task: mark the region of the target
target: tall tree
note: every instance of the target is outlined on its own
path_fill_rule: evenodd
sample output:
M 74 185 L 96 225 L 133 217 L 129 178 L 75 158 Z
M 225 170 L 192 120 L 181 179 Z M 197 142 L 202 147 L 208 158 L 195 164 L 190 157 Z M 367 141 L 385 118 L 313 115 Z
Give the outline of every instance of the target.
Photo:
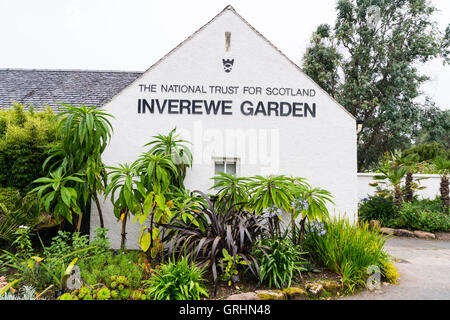
M 442 145 L 448 150 L 450 150 L 450 110 L 442 110 L 435 106 L 434 102 L 427 100 L 431 104 L 425 108 L 422 116 L 421 127 L 418 133 L 418 136 L 416 140 L 416 144 L 422 144 L 437 143 Z
M 306 72 L 356 117 L 364 122 L 363 130 L 358 134 L 358 169 L 364 169 L 376 161 L 384 152 L 403 148 L 411 144 L 412 139 L 417 136 L 423 116 L 424 104 L 417 101 L 417 97 L 421 94 L 419 86 L 429 79 L 417 70 L 419 64 L 441 56 L 448 63 L 450 31 L 448 27 L 445 33 L 440 31 L 432 17 L 437 9 L 426 0 L 339 0 L 337 4 L 337 18 L 333 31 L 330 26 L 320 25 L 312 37 L 311 44 L 303 59 L 303 67 Z
M 312 45 L 308 48 L 304 57 L 303 67 L 305 72 L 310 76 L 326 91 L 333 97 L 337 96 L 340 80 L 339 72 L 339 67 L 342 57 L 338 52 L 338 51 L 335 39 L 331 35 L 331 29 L 329 25 L 324 24 L 319 26 L 312 36 L 311 43 Z

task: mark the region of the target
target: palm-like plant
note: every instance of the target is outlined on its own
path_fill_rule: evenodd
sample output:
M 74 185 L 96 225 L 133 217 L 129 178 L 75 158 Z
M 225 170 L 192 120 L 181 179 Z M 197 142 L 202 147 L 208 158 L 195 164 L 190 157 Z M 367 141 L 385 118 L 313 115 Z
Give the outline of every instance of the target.
M 420 157 L 415 153 L 407 155 L 408 156 L 403 156 L 401 152 L 397 152 L 392 155 L 394 165 L 398 166 L 402 166 L 408 169 L 407 170 L 405 180 L 405 195 L 404 200 L 407 202 L 413 202 L 413 188 L 414 190 L 413 183 L 414 185 L 413 178 L 413 172 L 418 162 Z
M 178 187 L 183 188 L 184 186 L 184 179 L 186 175 L 186 169 L 192 165 L 192 154 L 188 145 L 190 142 L 179 138 L 176 134 L 176 127 L 167 136 L 163 135 L 158 135 L 152 138 L 156 139 L 148 143 L 144 146 L 151 146 L 151 149 L 146 153 L 153 155 L 161 155 L 168 156 L 176 167 L 178 171 L 174 178 L 176 178 L 174 182 Z
M 72 155 L 76 163 L 82 163 L 86 156 L 99 155 L 104 151 L 111 136 L 112 126 L 107 117 L 113 117 L 95 106 L 87 107 L 84 105 L 77 107 L 66 104 L 61 104 L 63 112 L 57 115 L 62 118 L 60 125 L 60 129 L 63 147 L 67 154 Z
M 324 189 L 318 188 L 314 188 L 301 178 L 296 178 L 292 181 L 297 187 L 294 194 L 295 199 L 292 204 L 291 209 L 293 217 L 293 230 L 295 229 L 295 219 L 299 216 L 301 216 L 300 224 L 300 231 L 298 237 L 298 244 L 302 243 L 303 236 L 305 232 L 305 226 L 306 220 L 312 221 L 317 220 L 321 221 L 329 218 L 329 215 L 327 207 L 327 203 L 334 204 L 331 193 Z M 293 242 L 295 240 L 295 232 L 293 231 Z
M 105 197 L 108 197 L 111 193 L 111 201 L 114 206 L 114 216 L 122 221 L 121 244 L 121 248 L 125 250 L 126 234 L 126 224 L 130 214 L 140 210 L 140 199 L 142 196 L 141 192 L 145 192 L 139 184 L 137 177 L 139 176 L 137 168 L 139 167 L 136 161 L 132 165 L 126 164 L 121 164 L 117 167 L 107 167 L 111 170 L 108 173 L 109 183 L 105 191 Z M 116 191 L 119 190 L 119 194 L 116 199 Z
M 217 190 L 216 194 L 217 198 L 216 203 L 225 205 L 225 207 L 220 209 L 225 210 L 225 211 L 240 203 L 244 204 L 248 202 L 247 184 L 251 179 L 244 177 L 237 177 L 237 176 L 219 172 L 218 175 L 212 178 L 215 180 L 215 184 L 211 189 Z
M 149 219 L 151 223 L 149 227 L 142 227 L 139 239 L 139 243 L 144 251 L 150 250 L 151 257 L 154 258 L 158 252 L 161 252 L 162 244 L 160 240 L 158 224 L 167 223 L 170 218 L 173 202 L 167 200 L 167 196 L 176 186 L 175 181 L 179 181 L 178 172 L 177 168 L 168 155 L 144 153 L 139 157 L 137 161 L 140 178 L 139 188 L 146 193 L 141 192 L 143 199 L 142 210 L 136 213 L 135 221 L 138 220 L 142 224 Z
M 440 192 L 441 196 L 441 200 L 443 204 L 446 208 L 450 208 L 449 186 L 449 180 L 447 175 L 450 173 L 450 161 L 440 157 L 437 157 L 433 162 L 436 168 L 441 175 Z
M 287 213 L 290 210 L 296 188 L 294 184 L 290 180 L 290 179 L 283 175 L 265 177 L 258 175 L 251 178 L 251 180 L 248 184 L 248 190 L 250 197 L 248 204 L 248 207 L 257 214 L 265 212 L 269 214 L 273 223 L 272 237 L 281 235 L 280 230 L 281 210 L 284 209 Z
M 291 183 L 290 179 L 283 175 L 271 175 L 266 177 L 258 175 L 251 178 L 251 180 L 248 184 L 248 191 L 251 196 L 249 200 L 249 207 L 253 209 L 257 214 L 261 214 L 266 208 L 273 206 L 287 210 L 289 210 L 293 197 L 295 186 Z
M 138 172 L 140 172 L 141 177 L 141 181 L 146 188 L 156 193 L 167 192 L 170 186 L 174 186 L 174 181 L 178 181 L 178 172 L 176 167 L 169 156 L 161 154 L 154 155 L 148 152 L 143 154 L 137 159 Z
M 100 227 L 104 227 L 103 214 L 98 198 L 98 192 L 105 192 L 106 175 L 105 168 L 101 159 L 101 155 L 105 149 L 111 136 L 112 126 L 108 119 L 111 115 L 103 111 L 96 106 L 88 107 L 84 105 L 77 107 L 66 104 L 62 104 L 62 112 L 58 114 L 61 119 L 58 129 L 61 137 L 61 144 L 53 147 L 50 152 L 50 155 L 44 163 L 44 167 L 50 162 L 63 168 L 66 172 L 83 174 L 87 177 L 82 184 L 75 185 L 85 205 L 90 198 L 94 199 L 98 210 L 100 222 Z
M 398 166 L 392 166 L 389 168 L 380 168 L 381 173 L 373 177 L 376 182 L 369 184 L 374 187 L 378 187 L 380 184 L 384 184 L 388 188 L 393 187 L 394 191 L 394 204 L 399 208 L 401 208 L 403 200 L 401 184 L 403 178 L 408 171 L 408 167 Z

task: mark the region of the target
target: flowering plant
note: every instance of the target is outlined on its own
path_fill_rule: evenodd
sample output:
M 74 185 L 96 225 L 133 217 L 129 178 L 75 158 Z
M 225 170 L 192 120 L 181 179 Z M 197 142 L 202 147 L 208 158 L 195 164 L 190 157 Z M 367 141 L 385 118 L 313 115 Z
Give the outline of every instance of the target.
M 3 276 L 1 276 L 0 279 L 0 288 L 6 287 L 5 286 L 9 283 L 5 280 L 7 279 Z
M 324 223 L 322 222 L 317 221 L 313 221 L 309 223 L 308 228 L 308 232 L 313 232 L 317 234 L 319 236 L 324 236 L 326 233 L 326 231 L 324 227 Z
M 275 205 L 268 207 L 265 210 L 264 208 L 263 215 L 264 217 L 273 218 L 276 216 L 280 217 L 281 218 L 282 213 L 282 209 L 280 209 L 276 206 Z
M 309 204 L 307 200 L 308 199 L 299 198 L 297 198 L 293 200 L 291 206 L 294 213 L 297 213 L 296 217 L 300 216 L 301 218 L 301 213 L 304 211 L 308 210 Z

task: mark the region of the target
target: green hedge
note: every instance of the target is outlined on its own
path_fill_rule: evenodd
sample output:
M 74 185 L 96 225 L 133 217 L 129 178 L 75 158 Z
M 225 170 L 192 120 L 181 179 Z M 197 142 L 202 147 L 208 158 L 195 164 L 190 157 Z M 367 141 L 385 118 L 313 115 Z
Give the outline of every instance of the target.
M 418 162 L 429 161 L 433 160 L 437 157 L 441 157 L 446 159 L 450 159 L 450 150 L 446 149 L 444 145 L 434 142 L 432 143 L 415 145 L 403 151 L 402 154 L 405 157 L 412 154 L 417 154 L 419 157 Z
M 400 210 L 394 205 L 391 200 L 380 197 L 370 197 L 362 200 L 359 206 L 359 221 L 369 222 L 372 220 L 379 220 L 383 226 L 395 228 L 404 228 L 412 231 L 417 230 L 432 232 L 446 232 L 450 231 L 450 210 L 444 207 L 440 198 L 436 197 L 434 200 L 428 199 L 415 200 L 410 203 L 404 202 Z
M 11 210 L 15 210 L 17 207 L 20 200 L 20 194 L 18 189 L 14 188 L 0 188 L 0 203 L 4 205 L 7 209 Z
M 412 203 L 404 203 L 401 210 L 398 213 L 398 217 L 386 223 L 387 226 L 395 228 L 404 228 L 412 231 L 417 230 L 432 232 L 450 232 L 450 210 L 443 206 L 439 198 L 434 199 L 436 200 L 426 200 L 416 201 Z
M 44 175 L 42 169 L 42 165 L 46 158 L 49 147 L 56 142 L 56 130 L 58 123 L 56 116 L 50 108 L 44 111 L 35 112 L 33 108 L 30 108 L 26 111 L 23 105 L 14 102 L 13 107 L 0 111 L 0 187 L 7 188 L 17 188 L 23 194 L 30 190 L 32 181 Z

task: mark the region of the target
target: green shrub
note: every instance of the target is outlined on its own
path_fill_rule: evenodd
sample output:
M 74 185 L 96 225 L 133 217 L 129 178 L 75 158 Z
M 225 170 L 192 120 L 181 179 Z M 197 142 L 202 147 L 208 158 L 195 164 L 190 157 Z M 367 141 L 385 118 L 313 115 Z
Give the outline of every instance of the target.
M 427 199 L 415 200 L 412 204 L 419 210 L 432 211 L 445 213 L 446 212 L 441 199 L 438 195 L 435 199 Z
M 404 203 L 398 214 L 398 218 L 391 220 L 388 224 L 389 227 L 398 228 L 404 228 L 410 230 L 420 230 L 430 232 L 446 232 L 450 231 L 450 213 L 449 209 L 444 209 L 439 199 L 435 200 L 426 200 L 416 201 L 412 203 Z
M 419 157 L 418 162 L 428 161 L 432 160 L 437 157 L 442 157 L 450 159 L 450 151 L 446 149 L 444 145 L 434 142 L 432 143 L 415 145 L 401 152 L 405 156 L 412 154 L 417 154 Z
M 31 182 L 43 175 L 42 166 L 47 156 L 47 152 L 50 146 L 56 142 L 56 130 L 58 123 L 56 116 L 49 107 L 46 111 L 34 112 L 33 110 L 25 111 L 23 105 L 14 103 L 12 108 L 0 111 L 0 186 L 17 188 L 23 194 L 31 190 Z
M 322 265 L 339 274 L 342 278 L 343 284 L 347 291 L 352 292 L 358 286 L 365 286 L 365 282 L 368 276 L 367 269 L 370 266 L 378 266 L 383 271 L 382 266 L 385 259 L 385 254 L 383 250 L 386 238 L 380 235 L 377 230 L 370 230 L 367 223 L 362 223 L 358 226 L 350 223 L 348 220 L 334 218 L 323 223 L 323 230 L 309 227 L 303 244 L 305 248 L 310 254 L 312 258 Z
M 52 238 L 50 246 L 44 248 L 44 254 L 47 261 L 58 260 L 74 251 L 87 248 L 89 247 L 89 235 L 80 235 L 80 233 L 74 232 L 76 233 L 62 231 L 58 231 L 58 235 Z M 87 253 L 83 252 L 77 257 L 82 257 Z M 71 261 L 75 257 L 69 257 L 67 261 Z
M 369 222 L 372 220 L 379 220 L 381 223 L 383 225 L 389 221 L 397 216 L 398 210 L 392 201 L 383 197 L 369 197 L 364 199 L 360 202 L 359 207 L 358 213 L 360 221 L 365 221 Z
M 260 266 L 260 283 L 268 280 L 270 289 L 274 284 L 276 288 L 289 287 L 293 277 L 296 272 L 299 273 L 306 270 L 303 266 L 307 261 L 302 257 L 305 253 L 301 251 L 301 247 L 294 244 L 289 238 L 284 238 L 282 239 L 266 239 L 258 240 L 259 247 L 255 250 L 255 254 L 258 258 Z
M 47 261 L 58 260 L 72 252 L 92 247 L 92 250 L 82 252 L 76 255 L 73 255 L 67 258 L 66 262 L 70 262 L 73 258 L 77 257 L 80 259 L 109 251 L 109 241 L 106 237 L 107 229 L 101 228 L 97 228 L 95 231 L 95 235 L 93 241 L 89 242 L 89 235 L 82 235 L 77 232 L 71 233 L 73 232 L 58 231 L 58 235 L 52 238 L 50 246 L 44 248 L 44 255 Z
M 193 263 L 189 264 L 186 258 L 183 258 L 177 262 L 169 261 L 169 264 L 162 264 L 160 270 L 156 271 L 154 275 L 144 283 L 148 286 L 147 295 L 153 299 L 158 300 L 200 300 L 201 297 L 208 297 L 207 291 L 203 283 L 204 279 L 202 277 L 204 273 L 204 269 L 197 268 Z
M 122 283 L 117 287 L 108 287 L 102 284 L 97 284 L 96 288 L 87 286 L 84 286 L 69 293 L 65 293 L 63 298 L 60 298 L 60 300 L 131 300 L 147 300 L 147 297 L 143 289 L 138 289 L 132 290 L 129 286 L 130 283 L 127 277 L 123 276 L 111 276 L 111 283 Z
M 38 252 L 32 247 L 30 237 L 30 228 L 22 226 L 16 231 L 15 238 L 11 245 L 12 252 L 5 251 L 5 254 L 0 255 L 0 267 L 6 266 L 16 270 L 18 275 L 25 283 L 33 285 L 37 290 L 43 290 L 52 283 L 57 286 L 62 286 L 58 279 L 62 278 L 60 270 L 64 271 L 71 262 L 76 258 L 78 263 L 82 264 L 91 257 L 101 256 L 102 253 L 108 253 L 109 243 L 103 239 L 103 234 L 107 231 L 99 228 L 96 230 L 97 234 L 93 241 L 89 244 L 89 239 L 87 235 L 81 235 L 78 233 L 65 232 L 59 231 L 58 235 L 52 239 L 51 245 L 43 248 L 43 252 Z

